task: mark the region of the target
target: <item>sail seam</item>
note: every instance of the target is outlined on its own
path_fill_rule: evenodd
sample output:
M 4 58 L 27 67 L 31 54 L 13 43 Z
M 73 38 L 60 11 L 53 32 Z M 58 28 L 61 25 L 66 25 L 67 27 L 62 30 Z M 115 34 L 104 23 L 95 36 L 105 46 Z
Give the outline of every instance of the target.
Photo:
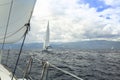
M 6 36 L 6 38 L 10 37 L 15 34 L 17 33 L 25 27 L 24 25 L 23 27 L 22 27 L 13 33 L 12 34 L 8 33 L 9 34 L 11 35 Z M 3 38 L 0 38 L 1 41 Z
M 12 2 L 6 2 L 8 3 L 0 4 L 0 6 L 4 6 L 10 4 Z

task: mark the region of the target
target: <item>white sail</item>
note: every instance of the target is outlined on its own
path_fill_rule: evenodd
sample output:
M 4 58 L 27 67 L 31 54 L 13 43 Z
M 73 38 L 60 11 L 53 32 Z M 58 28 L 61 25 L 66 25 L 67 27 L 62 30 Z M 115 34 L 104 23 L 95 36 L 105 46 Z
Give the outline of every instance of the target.
M 15 42 L 21 39 L 23 36 L 27 28 L 25 27 L 27 26 L 23 26 L 27 23 L 28 23 L 31 16 L 32 11 L 36 0 L 13 0 L 13 4 L 11 11 L 10 17 L 8 25 L 7 34 L 6 33 L 5 43 L 10 43 Z M 0 43 L 3 43 L 4 38 L 5 34 L 6 28 L 7 23 L 10 10 L 11 2 L 12 0 L 0 0 Z
M 47 50 L 45 49 L 50 45 L 49 42 L 50 34 L 49 25 L 49 21 L 47 27 L 46 31 L 45 40 L 43 46 L 43 50 Z

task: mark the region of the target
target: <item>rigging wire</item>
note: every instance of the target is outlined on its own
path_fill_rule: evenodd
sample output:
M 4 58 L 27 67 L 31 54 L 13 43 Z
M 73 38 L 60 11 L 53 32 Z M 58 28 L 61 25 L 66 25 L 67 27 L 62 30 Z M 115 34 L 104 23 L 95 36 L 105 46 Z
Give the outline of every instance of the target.
M 36 0 L 35 1 L 31 12 L 30 17 L 28 21 L 29 22 L 24 25 L 24 26 L 28 27 L 27 28 L 25 33 L 24 34 L 23 42 L 22 42 L 20 50 L 18 56 L 15 67 L 13 73 L 11 80 L 13 80 L 13 79 L 15 75 L 15 74 L 18 64 L 21 54 L 23 47 L 26 37 L 26 35 L 30 29 L 30 22 L 34 8 L 34 7 Z
M 29 28 L 27 26 L 27 29 L 24 35 L 24 36 L 21 46 L 17 59 L 13 73 L 11 80 L 13 80 L 13 79 L 15 75 L 15 74 L 18 64 L 20 57 L 23 47 L 26 37 L 26 35 L 28 31 Z
M 7 22 L 5 31 L 4 38 L 2 46 L 2 51 L 4 49 L 5 41 L 5 40 L 7 33 L 9 23 L 11 15 L 13 4 L 13 0 L 11 2 L 11 3 L 9 12 Z

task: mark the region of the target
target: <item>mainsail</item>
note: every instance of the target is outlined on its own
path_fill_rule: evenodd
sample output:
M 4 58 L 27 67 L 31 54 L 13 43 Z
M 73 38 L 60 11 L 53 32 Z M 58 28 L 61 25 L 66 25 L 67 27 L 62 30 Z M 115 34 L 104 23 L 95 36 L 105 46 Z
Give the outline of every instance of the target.
M 3 43 L 4 38 L 5 34 L 5 31 L 6 33 L 7 31 L 5 39 L 5 43 L 12 43 L 17 41 L 21 39 L 26 31 L 27 27 L 26 28 L 25 24 L 29 23 L 31 16 L 34 5 L 36 0 L 13 0 L 12 8 L 11 5 L 12 0 L 0 0 L 0 43 Z M 8 23 L 8 27 L 6 31 L 6 29 Z M 10 12 L 11 9 L 11 14 Z M 9 18 L 9 22 L 8 20 Z
M 43 50 L 44 50 L 48 49 L 46 48 L 50 46 L 49 41 L 50 36 L 49 25 L 49 20 L 48 22 L 46 31 L 45 40 L 43 46 Z
M 36 0 L 0 0 L 0 43 L 2 43 L 3 44 L 1 49 L 0 52 L 0 80 L 21 80 L 21 79 L 16 79 L 14 76 L 17 68 L 21 53 L 23 46 L 25 40 L 26 34 L 30 26 L 30 21 L 32 14 L 33 10 Z M 24 35 L 24 38 L 19 52 L 18 57 L 16 61 L 15 67 L 13 73 L 13 74 L 6 69 L 1 63 L 1 60 L 2 54 L 4 50 L 4 44 L 7 43 L 12 43 L 16 42 L 22 38 Z M 22 80 L 25 80 L 23 78 Z

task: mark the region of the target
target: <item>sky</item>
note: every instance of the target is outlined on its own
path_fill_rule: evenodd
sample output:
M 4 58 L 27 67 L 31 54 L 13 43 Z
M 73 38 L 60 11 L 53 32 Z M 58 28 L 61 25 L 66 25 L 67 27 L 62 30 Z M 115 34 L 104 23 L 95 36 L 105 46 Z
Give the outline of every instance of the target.
M 49 21 L 50 31 L 50 41 L 53 42 L 71 42 L 89 40 L 105 40 L 116 41 L 120 41 L 120 0 L 37 0 L 33 14 L 31 21 L 31 30 L 28 36 L 27 35 L 27 40 L 30 42 L 43 42 L 48 21 Z

